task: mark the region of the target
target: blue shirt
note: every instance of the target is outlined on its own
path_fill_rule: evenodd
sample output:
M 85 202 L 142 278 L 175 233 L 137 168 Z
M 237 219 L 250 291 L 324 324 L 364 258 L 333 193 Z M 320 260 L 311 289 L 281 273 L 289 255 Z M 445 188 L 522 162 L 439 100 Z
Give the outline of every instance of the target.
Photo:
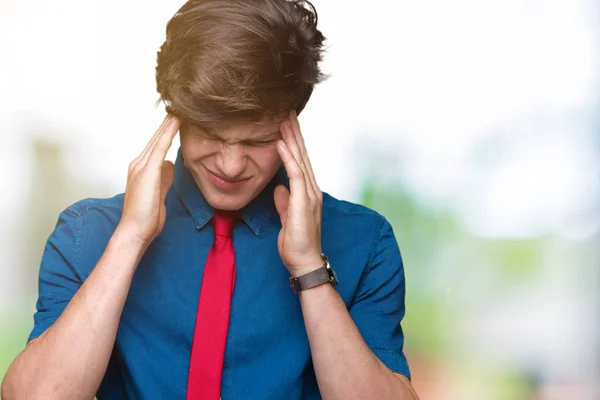
M 135 272 L 119 325 L 115 344 L 108 368 L 97 395 L 98 399 L 184 399 L 185 395 L 194 326 L 204 264 L 213 240 L 213 228 L 209 222 L 214 211 L 205 200 L 183 162 L 180 151 L 176 161 L 174 182 L 166 198 L 167 220 L 161 233 L 148 248 Z M 278 254 L 277 239 L 281 226 L 273 201 L 273 191 L 276 184 L 290 186 L 283 165 L 271 182 L 241 213 L 242 219 L 237 221 L 233 233 L 236 263 L 236 280 L 232 303 L 224 362 L 221 394 L 224 400 L 273 399 L 320 399 L 299 299 L 289 288 L 289 275 Z M 405 280 L 401 255 L 391 227 L 384 217 L 365 207 L 336 199 L 323 193 L 322 246 L 338 276 L 339 283 L 336 287 L 366 343 L 377 357 L 392 371 L 409 376 L 409 369 L 403 351 L 404 338 L 400 323 L 405 313 Z M 107 199 L 85 199 L 72 205 L 62 212 L 44 250 L 39 277 L 39 296 L 30 340 L 42 334 L 57 319 L 99 260 L 120 219 L 123 202 L 123 194 Z M 86 327 L 81 326 L 81 334 L 86 335 Z

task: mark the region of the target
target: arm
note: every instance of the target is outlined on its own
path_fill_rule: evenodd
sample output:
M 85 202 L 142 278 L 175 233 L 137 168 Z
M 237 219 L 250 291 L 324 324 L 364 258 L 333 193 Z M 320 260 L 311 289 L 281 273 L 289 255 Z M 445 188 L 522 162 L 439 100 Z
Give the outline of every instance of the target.
M 371 255 L 349 310 L 331 285 L 319 286 L 301 293 L 300 298 L 312 351 L 315 370 L 321 391 L 326 398 L 325 392 L 330 390 L 335 400 L 338 390 L 347 390 L 355 395 L 341 394 L 343 398 L 410 399 L 418 398 L 408 379 L 409 371 L 403 352 L 404 338 L 400 323 L 405 315 L 405 278 L 402 260 L 396 239 L 391 226 L 385 219 L 380 217 L 377 228 L 373 230 Z M 335 366 L 344 365 L 343 371 Z
M 7 400 L 37 398 L 76 399 L 89 399 L 93 398 L 104 376 L 114 344 L 118 324 L 135 268 L 144 250 L 141 243 L 133 241 L 128 231 L 118 229 L 111 239 L 104 253 L 94 269 L 57 320 L 39 337 L 30 341 L 25 349 L 14 361 L 7 372 L 2 387 L 2 398 Z
M 94 397 L 103 378 L 113 349 L 119 321 L 135 269 L 150 242 L 160 233 L 166 219 L 165 197 L 173 179 L 173 163 L 163 161 L 179 126 L 179 121 L 172 117 L 167 117 L 143 151 L 130 165 L 121 219 L 103 254 L 91 273 L 80 287 L 74 270 L 74 248 L 78 242 L 74 237 L 80 230 L 74 223 L 72 214 L 69 219 L 66 211 L 49 241 L 40 271 L 40 302 L 43 306 L 44 321 L 57 319 L 38 337 L 32 340 L 12 363 L 2 383 L 1 395 L 4 400 L 33 399 L 90 399 Z M 50 278 L 42 280 L 42 275 Z
M 397 244 L 390 246 L 390 235 L 386 235 L 386 241 L 377 241 L 378 264 L 384 268 L 372 268 L 368 275 L 371 281 L 359 292 L 352 317 L 335 289 L 329 285 L 322 285 L 300 293 L 300 299 L 320 393 L 325 400 L 348 399 L 414 400 L 418 398 L 407 377 L 393 372 L 371 351 L 376 346 L 369 347 L 361 334 L 371 325 L 370 331 L 384 327 L 383 337 L 375 336 L 377 345 L 396 348 L 392 350 L 377 351 L 383 356 L 386 351 L 393 355 L 385 361 L 396 366 L 405 365 L 405 358 L 400 354 L 403 338 L 399 325 L 404 313 L 404 276 Z M 276 207 L 283 226 L 278 239 L 278 249 L 282 260 L 292 276 L 301 276 L 321 265 L 321 239 L 322 193 L 317 185 L 308 157 L 296 115 L 292 112 L 290 118 L 282 124 L 281 129 L 283 139 L 278 145 L 278 151 L 290 178 L 290 192 L 283 186 L 277 187 L 274 194 Z
M 300 292 L 300 298 L 318 384 L 323 399 L 381 399 L 414 400 L 418 398 L 407 377 L 392 372 L 376 357 L 366 344 L 336 290 L 330 284 L 325 284 Z

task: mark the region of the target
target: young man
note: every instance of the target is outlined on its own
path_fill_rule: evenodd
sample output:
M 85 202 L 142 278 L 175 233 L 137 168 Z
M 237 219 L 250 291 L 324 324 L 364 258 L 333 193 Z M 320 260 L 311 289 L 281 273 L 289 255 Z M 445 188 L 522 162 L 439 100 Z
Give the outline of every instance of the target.
M 129 399 L 331 399 L 416 399 L 403 351 L 404 273 L 401 258 L 391 226 L 382 216 L 361 206 L 334 199 L 319 189 L 308 157 L 297 118 L 321 77 L 318 66 L 324 38 L 316 28 L 317 16 L 311 4 L 300 0 L 188 0 L 167 25 L 167 37 L 158 55 L 157 86 L 169 114 L 140 155 L 130 165 L 125 193 L 109 199 L 85 199 L 65 209 L 48 241 L 41 264 L 35 325 L 25 350 L 13 362 L 2 384 L 3 399 Z M 182 142 L 175 165 L 164 159 L 178 130 Z

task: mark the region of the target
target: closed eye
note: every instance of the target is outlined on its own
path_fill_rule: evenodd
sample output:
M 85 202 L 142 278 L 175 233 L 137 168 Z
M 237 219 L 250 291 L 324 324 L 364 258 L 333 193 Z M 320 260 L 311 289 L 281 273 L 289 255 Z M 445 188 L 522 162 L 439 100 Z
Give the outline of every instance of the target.
M 271 137 L 267 139 L 257 140 L 250 140 L 246 141 L 247 144 L 251 146 L 265 146 L 273 143 L 279 139 L 281 134 L 277 134 L 277 136 L 271 136 Z
M 258 144 L 269 144 L 274 142 L 278 139 L 270 139 L 268 140 L 256 141 L 253 143 Z

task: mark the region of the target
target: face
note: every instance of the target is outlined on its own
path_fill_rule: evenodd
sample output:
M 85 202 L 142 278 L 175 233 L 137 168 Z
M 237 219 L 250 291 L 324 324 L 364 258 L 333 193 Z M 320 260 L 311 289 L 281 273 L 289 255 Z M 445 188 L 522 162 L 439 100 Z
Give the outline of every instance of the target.
M 281 160 L 276 148 L 277 139 L 281 139 L 280 124 L 284 119 L 280 117 L 271 119 L 264 117 L 261 121 L 249 123 L 240 123 L 226 124 L 210 129 L 183 123 L 180 130 L 181 150 L 186 168 L 190 171 L 196 183 L 209 204 L 215 209 L 227 211 L 239 210 L 248 204 L 260 193 L 273 177 L 281 165 Z

